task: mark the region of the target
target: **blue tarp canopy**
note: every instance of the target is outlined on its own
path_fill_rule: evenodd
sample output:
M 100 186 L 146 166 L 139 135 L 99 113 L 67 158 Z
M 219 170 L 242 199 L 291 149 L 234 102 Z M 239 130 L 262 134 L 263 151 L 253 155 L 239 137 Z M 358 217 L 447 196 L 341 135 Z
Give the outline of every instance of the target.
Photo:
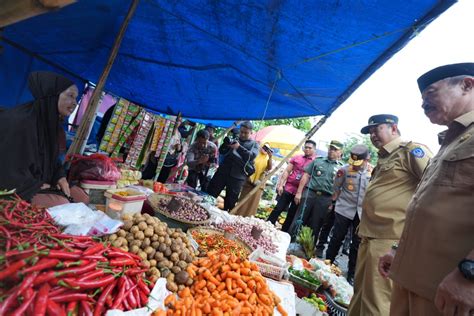
M 269 119 L 330 114 L 368 77 L 430 22 L 455 2 L 436 0 L 379 1 L 371 0 L 347 1 L 335 0 L 317 1 L 249 0 L 189 0 L 183 1 L 141 0 L 128 28 L 104 90 L 156 111 L 207 120 Z M 81 84 L 88 81 L 97 82 L 104 67 L 114 41 L 131 1 L 119 0 L 81 0 L 56 12 L 42 15 L 8 26 L 3 30 L 0 57 L 0 106 L 12 106 L 32 99 L 26 88 L 26 79 L 29 71 L 49 69 L 63 72 Z

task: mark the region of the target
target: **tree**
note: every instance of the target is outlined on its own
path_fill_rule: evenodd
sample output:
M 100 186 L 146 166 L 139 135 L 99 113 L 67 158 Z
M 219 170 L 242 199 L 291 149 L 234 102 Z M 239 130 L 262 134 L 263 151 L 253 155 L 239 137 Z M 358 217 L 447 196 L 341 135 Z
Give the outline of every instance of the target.
M 367 135 L 361 136 L 363 135 L 359 136 L 351 136 L 350 138 L 346 139 L 344 143 L 343 154 L 343 161 L 347 163 L 349 159 L 350 155 L 350 151 L 354 145 L 359 144 L 363 144 L 367 146 L 369 148 L 370 158 L 369 162 L 374 166 L 377 164 L 378 156 L 378 150 L 372 143 L 369 136 Z
M 300 118 L 277 119 L 270 120 L 258 121 L 253 121 L 254 126 L 254 130 L 258 131 L 259 130 L 265 127 L 275 125 L 288 125 L 305 132 L 307 132 L 311 129 L 312 125 L 309 117 L 302 117 Z

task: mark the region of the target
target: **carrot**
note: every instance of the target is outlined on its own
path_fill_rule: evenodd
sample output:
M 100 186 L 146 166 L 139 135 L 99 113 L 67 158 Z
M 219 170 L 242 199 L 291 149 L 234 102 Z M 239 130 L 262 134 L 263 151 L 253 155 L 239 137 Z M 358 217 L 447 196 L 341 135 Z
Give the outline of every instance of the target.
M 249 269 L 251 268 L 241 268 L 240 271 L 241 275 L 247 275 L 245 276 L 249 275 L 251 270 Z
M 196 289 L 198 290 L 204 288 L 206 285 L 206 281 L 204 280 L 199 281 L 195 286 L 195 290 Z
M 172 294 L 168 295 L 165 299 L 164 304 L 166 306 L 172 305 L 171 306 L 175 304 L 176 302 L 176 298 L 174 294 Z
M 220 269 L 221 272 L 226 272 L 231 270 L 231 266 L 227 264 L 223 265 Z
M 227 272 L 227 278 L 235 279 L 236 280 L 240 278 L 240 275 L 235 272 Z
M 282 316 L 287 316 L 288 314 L 284 309 L 281 304 L 278 304 L 277 306 L 277 310 L 279 311 Z
M 241 279 L 237 279 L 236 282 L 238 286 L 244 290 L 248 287 L 247 286 Z
M 242 293 L 238 293 L 234 296 L 239 300 L 241 301 L 245 301 L 249 298 L 248 295 Z

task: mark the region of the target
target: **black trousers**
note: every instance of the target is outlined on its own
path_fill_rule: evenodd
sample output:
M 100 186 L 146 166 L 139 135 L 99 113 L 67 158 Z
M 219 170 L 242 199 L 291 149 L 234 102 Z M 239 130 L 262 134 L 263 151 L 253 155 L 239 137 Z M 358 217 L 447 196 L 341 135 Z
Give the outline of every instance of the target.
M 328 212 L 324 220 L 318 239 L 316 247 L 316 249 L 322 253 L 323 250 L 324 252 L 325 245 L 328 241 L 328 238 L 330 234 L 332 228 L 333 228 L 335 216 L 334 207 L 333 208 L 330 212 Z
M 231 177 L 229 173 L 218 169 L 217 171 L 209 183 L 206 192 L 210 195 L 214 197 L 218 197 L 222 190 L 225 188 L 226 194 L 224 201 L 224 209 L 228 211 L 234 208 L 234 207 L 237 202 L 244 183 L 246 179 L 239 179 Z
M 208 181 L 208 180 L 205 169 L 201 171 L 189 170 L 188 175 L 186 182 L 190 187 L 195 188 L 197 187 L 198 181 L 199 179 L 200 186 L 202 191 L 205 191 L 207 187 Z
M 315 191 L 305 189 L 305 194 L 302 199 L 296 215 L 291 226 L 290 231 L 293 238 L 295 238 L 297 233 L 298 220 L 303 212 L 302 225 L 308 226 L 312 228 L 313 234 L 316 242 L 325 218 L 327 214 L 332 203 L 331 195 L 327 194 L 321 194 Z
M 274 224 L 278 219 L 281 213 L 287 209 L 287 216 L 284 223 L 283 222 L 282 231 L 288 232 L 291 225 L 295 216 L 298 206 L 294 201 L 295 195 L 285 191 L 279 197 L 277 204 L 271 213 L 267 220 Z
M 355 216 L 352 220 L 345 217 L 341 215 L 336 213 L 335 216 L 333 234 L 331 239 L 329 243 L 328 249 L 326 253 L 326 258 L 334 262 L 335 259 L 349 229 L 353 230 L 351 246 L 350 247 L 348 269 L 348 276 L 354 276 L 356 263 L 357 259 L 357 254 L 360 242 L 360 238 L 355 232 L 360 222 L 359 218 L 357 214 Z

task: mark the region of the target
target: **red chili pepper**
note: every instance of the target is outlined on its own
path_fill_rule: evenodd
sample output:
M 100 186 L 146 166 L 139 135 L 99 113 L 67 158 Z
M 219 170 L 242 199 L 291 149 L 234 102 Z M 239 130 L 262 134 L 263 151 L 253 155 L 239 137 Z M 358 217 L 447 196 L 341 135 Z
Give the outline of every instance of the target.
M 25 278 L 21 283 L 12 289 L 11 293 L 3 303 L 4 304 L 0 306 L 0 315 L 4 315 L 6 312 L 10 307 L 23 292 L 33 285 L 33 282 L 37 276 L 38 272 L 34 272 L 26 277 Z
M 63 250 L 49 250 L 46 256 L 49 258 L 66 259 L 80 259 L 82 254 L 82 251 L 66 252 Z
M 69 285 L 75 288 L 78 287 L 81 289 L 86 289 L 97 288 L 109 285 L 111 283 L 116 279 L 113 275 L 110 275 L 98 280 L 87 280 L 83 281 L 77 280 L 72 280 L 67 282 Z
M 82 315 L 88 316 L 92 316 L 93 314 L 90 306 L 88 302 L 84 301 L 80 301 L 82 311 L 83 311 Z
M 35 297 L 36 293 L 33 293 L 29 298 L 25 298 L 21 305 L 13 312 L 9 315 L 12 316 L 23 316 L 27 309 L 33 301 Z
M 77 311 L 78 303 L 80 302 L 76 301 L 71 301 L 73 302 L 69 302 L 66 309 L 67 316 L 73 316 L 78 314 Z
M 121 305 L 123 300 L 124 300 L 124 296 L 127 288 L 125 285 L 125 278 L 126 277 L 122 276 L 118 279 L 118 287 L 119 291 L 115 298 L 115 302 L 111 308 L 112 309 L 116 309 Z
M 104 262 L 107 261 L 107 258 L 100 255 L 90 255 L 88 256 L 84 256 L 83 259 L 87 260 L 104 261 Z
M 143 260 L 137 255 L 132 253 L 126 252 L 123 250 L 118 248 L 112 247 L 111 246 L 109 250 L 107 253 L 107 257 L 124 257 L 133 258 L 139 261 Z
M 47 304 L 47 308 L 48 316 L 66 316 L 66 312 L 65 312 L 64 308 L 63 308 L 55 302 L 51 300 L 48 300 Z
M 130 283 L 126 276 L 126 281 L 128 284 L 129 288 L 125 294 L 125 301 L 127 301 L 129 305 L 132 309 L 135 309 L 137 306 L 138 308 L 138 303 L 133 292 L 137 286 L 138 285 L 133 285 L 132 287 L 132 283 Z
M 125 271 L 125 274 L 128 276 L 134 276 L 144 272 L 146 272 L 146 270 L 145 269 L 135 268 L 130 268 Z
M 6 238 L 6 243 L 5 248 L 6 252 L 10 251 L 11 245 L 11 235 L 9 231 L 2 225 L 0 225 L 0 231 L 1 229 L 4 233 Z
M 54 289 L 50 290 L 49 295 L 51 297 L 57 296 L 64 293 L 68 291 L 70 291 L 71 290 L 65 287 L 57 286 Z M 48 283 L 47 283 L 48 285 L 50 284 Z
M 36 316 L 43 316 L 45 315 L 48 299 L 48 295 L 50 290 L 50 286 L 48 283 L 44 283 L 39 290 L 35 303 L 34 314 Z
M 137 283 L 140 290 L 144 292 L 147 296 L 149 295 L 151 291 L 150 290 L 145 283 L 142 278 L 138 277 L 138 279 Z
M 99 269 L 99 270 L 92 271 L 85 274 L 80 278 L 77 280 L 82 281 L 88 280 L 95 279 L 98 277 L 102 277 L 101 276 L 105 275 L 105 271 L 103 269 Z
M 33 266 L 20 271 L 21 274 L 25 274 L 36 271 L 40 271 L 51 268 L 55 267 L 61 262 L 57 259 L 54 259 L 42 258 Z
M 137 264 L 136 260 L 135 260 L 131 258 L 121 258 L 119 259 L 113 259 L 109 261 L 109 265 L 112 266 L 117 266 L 121 267 L 126 266 L 136 266 Z
M 80 260 L 76 261 L 68 261 L 60 262 L 60 264 L 58 264 L 57 268 L 67 268 L 75 266 L 80 266 L 88 263 L 90 261 L 86 260 Z M 83 259 L 85 259 L 84 257 Z
M 83 256 L 95 255 L 96 254 L 105 248 L 103 244 L 102 243 L 98 243 L 96 244 L 91 246 L 83 252 Z
M 148 302 L 148 297 L 143 291 L 139 291 L 140 300 L 141 304 L 141 306 L 146 306 Z
M 97 264 L 96 262 L 92 262 L 80 267 L 74 268 L 70 268 L 62 270 L 58 272 L 61 275 L 70 275 L 72 274 L 77 275 L 81 275 L 85 273 L 86 272 L 94 270 L 97 266 Z M 83 261 L 86 262 L 88 261 Z
M 118 283 L 115 281 L 107 286 L 100 296 L 96 306 L 95 307 L 93 316 L 100 316 L 102 313 L 105 303 L 105 301 L 108 295 L 112 293 L 112 291 L 116 285 Z
M 18 270 L 27 265 L 27 264 L 26 260 L 22 259 L 22 260 L 17 261 L 9 266 L 9 267 L 0 272 L 0 280 L 2 280 L 9 276 L 13 276 Z
M 50 297 L 50 301 L 51 300 L 55 302 L 67 302 L 76 301 L 91 300 L 91 298 L 85 293 L 65 293 L 67 294 L 62 294 L 54 297 Z

